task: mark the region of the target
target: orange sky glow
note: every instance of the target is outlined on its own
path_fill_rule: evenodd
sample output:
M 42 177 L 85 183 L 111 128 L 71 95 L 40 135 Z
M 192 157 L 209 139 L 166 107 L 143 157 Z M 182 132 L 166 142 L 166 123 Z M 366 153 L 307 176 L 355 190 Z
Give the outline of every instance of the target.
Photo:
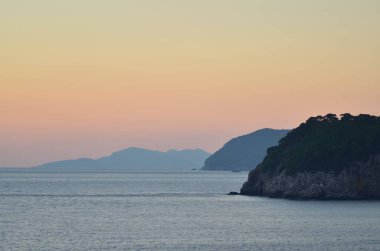
M 0 1 L 0 166 L 29 166 L 55 160 L 83 157 L 100 157 L 125 147 L 135 146 L 160 150 L 192 148 L 200 148 L 213 152 L 231 138 L 265 127 L 276 128 L 293 128 L 311 116 L 329 113 L 380 114 L 380 1 L 373 0 L 269 1 L 250 0 L 232 1 L 226 0 L 178 1 L 118 0 L 18 1 Z

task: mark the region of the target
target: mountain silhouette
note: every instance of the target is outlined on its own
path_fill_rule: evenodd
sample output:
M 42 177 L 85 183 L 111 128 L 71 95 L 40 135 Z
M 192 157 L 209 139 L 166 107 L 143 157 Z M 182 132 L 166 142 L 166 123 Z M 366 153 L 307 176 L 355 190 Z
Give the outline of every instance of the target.
M 203 170 L 211 170 L 234 171 L 245 171 L 254 169 L 263 159 L 265 157 L 267 148 L 277 145 L 280 139 L 284 137 L 290 130 L 279 130 L 266 128 L 264 129 L 258 130 L 252 133 L 235 138 L 226 143 L 223 147 L 206 159 Z
M 83 158 L 72 160 L 67 160 L 51 162 L 34 167 L 40 169 L 188 169 L 199 168 L 203 166 L 204 161 L 210 154 L 201 149 L 183 150 L 171 150 L 164 152 L 145 149 L 141 148 L 131 147 L 115 152 L 108 156 L 97 159 Z

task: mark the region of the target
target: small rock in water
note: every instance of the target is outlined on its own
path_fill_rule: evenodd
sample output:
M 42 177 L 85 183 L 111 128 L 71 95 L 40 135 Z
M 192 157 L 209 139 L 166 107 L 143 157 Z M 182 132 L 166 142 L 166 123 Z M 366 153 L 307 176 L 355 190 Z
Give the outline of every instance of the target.
M 239 195 L 239 193 L 237 192 L 231 192 L 226 195 Z

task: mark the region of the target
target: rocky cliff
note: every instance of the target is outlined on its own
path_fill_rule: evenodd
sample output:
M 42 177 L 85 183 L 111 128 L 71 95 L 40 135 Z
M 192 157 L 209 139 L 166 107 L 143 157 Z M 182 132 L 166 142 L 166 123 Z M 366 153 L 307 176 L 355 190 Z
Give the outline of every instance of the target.
M 256 169 L 250 172 L 248 180 L 243 186 L 241 190 L 241 194 L 246 195 L 252 195 L 274 197 L 294 198 L 305 199 L 380 199 L 380 154 L 369 157 L 368 161 L 355 162 L 350 167 L 342 169 L 339 173 L 318 171 L 312 172 L 308 171 L 292 174 L 288 174 L 284 171 L 271 173 L 264 172 L 260 166 Z
M 380 199 L 380 117 L 365 115 L 353 116 L 349 114 L 343 114 L 339 120 L 333 113 L 325 116 L 313 117 L 292 131 L 284 138 L 280 142 L 278 146 L 268 149 L 267 154 L 262 163 L 254 170 L 249 173 L 248 180 L 241 189 L 241 194 L 248 195 L 305 199 Z

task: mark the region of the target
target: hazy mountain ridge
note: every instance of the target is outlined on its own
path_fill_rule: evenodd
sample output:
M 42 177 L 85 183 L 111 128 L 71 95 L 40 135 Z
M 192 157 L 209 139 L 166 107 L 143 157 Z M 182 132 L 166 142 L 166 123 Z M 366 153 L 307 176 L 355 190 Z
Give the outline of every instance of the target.
M 202 167 L 204 161 L 210 154 L 201 149 L 171 150 L 164 152 L 133 147 L 115 152 L 108 156 L 102 157 L 97 159 L 83 158 L 71 160 L 56 161 L 33 167 L 33 168 L 44 169 L 190 169 Z
M 263 159 L 265 157 L 267 148 L 277 145 L 280 139 L 284 137 L 290 130 L 281 130 L 266 128 L 264 128 L 251 133 L 234 138 L 227 142 L 224 146 L 209 157 L 205 162 L 203 170 L 212 170 L 235 171 L 246 171 L 254 169 Z

